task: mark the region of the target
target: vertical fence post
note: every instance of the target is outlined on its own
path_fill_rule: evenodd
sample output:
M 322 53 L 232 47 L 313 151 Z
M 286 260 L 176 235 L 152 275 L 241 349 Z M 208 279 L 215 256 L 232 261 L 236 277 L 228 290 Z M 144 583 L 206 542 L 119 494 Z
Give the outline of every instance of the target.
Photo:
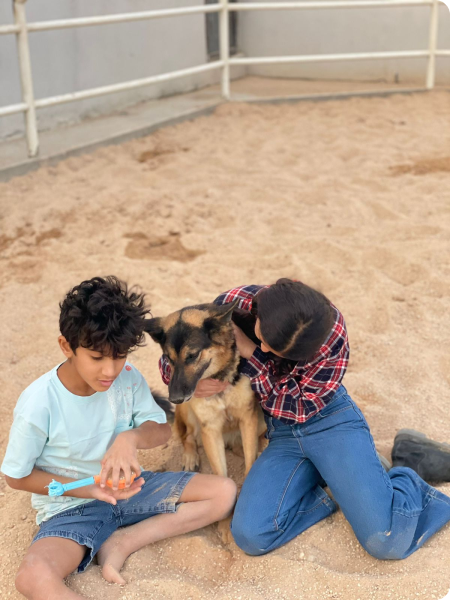
M 429 35 L 429 55 L 427 69 L 426 85 L 427 89 L 433 89 L 435 84 L 436 60 L 436 55 L 438 31 L 439 0 L 434 0 L 431 9 Z
M 23 101 L 27 106 L 25 117 L 26 134 L 29 158 L 37 155 L 39 146 L 36 117 L 36 111 L 34 101 L 33 85 L 31 69 L 31 65 L 25 7 L 26 0 L 13 0 L 14 16 L 16 25 L 20 28 L 19 32 L 16 34 L 17 40 L 19 64 Z
M 229 100 L 230 96 L 230 76 L 229 57 L 230 53 L 229 34 L 229 19 L 228 0 L 220 0 L 221 6 L 220 17 L 220 58 L 223 63 L 221 87 L 222 95 L 224 99 Z

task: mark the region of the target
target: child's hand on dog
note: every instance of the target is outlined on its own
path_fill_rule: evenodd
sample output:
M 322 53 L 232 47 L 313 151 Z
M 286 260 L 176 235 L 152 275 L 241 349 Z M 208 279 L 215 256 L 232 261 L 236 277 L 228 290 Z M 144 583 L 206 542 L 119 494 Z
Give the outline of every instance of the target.
M 243 358 L 248 359 L 252 356 L 257 346 L 250 338 L 246 336 L 242 330 L 234 323 L 232 323 L 234 333 L 238 350 L 240 354 Z
M 100 488 L 106 491 L 106 481 L 110 472 L 112 473 L 112 491 L 117 492 L 121 471 L 125 481 L 125 491 L 130 490 L 131 480 L 131 474 L 132 470 L 138 478 L 142 472 L 137 457 L 137 445 L 134 431 L 130 430 L 119 434 L 112 445 L 106 453 L 101 463 L 102 467 L 101 473 Z
M 203 398 L 208 398 L 224 391 L 230 385 L 229 382 L 224 382 L 213 379 L 205 379 L 198 382 L 194 393 L 194 397 Z M 233 330 L 235 335 L 237 348 L 241 356 L 248 359 L 252 356 L 257 345 L 245 335 L 241 329 L 232 322 Z
M 207 398 L 215 395 L 224 391 L 230 384 L 226 381 L 221 381 L 213 379 L 203 379 L 205 380 L 200 380 L 196 387 L 194 394 L 194 397 L 203 398 Z

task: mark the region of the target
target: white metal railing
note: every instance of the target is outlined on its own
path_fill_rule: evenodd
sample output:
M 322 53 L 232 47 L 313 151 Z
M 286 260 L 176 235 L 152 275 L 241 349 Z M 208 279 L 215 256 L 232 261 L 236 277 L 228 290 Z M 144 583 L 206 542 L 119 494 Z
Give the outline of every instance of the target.
M 400 58 L 427 58 L 426 89 L 432 89 L 435 84 L 435 56 L 450 56 L 450 50 L 437 50 L 437 43 L 439 0 L 314 0 L 279 2 L 229 3 L 229 0 L 218 0 L 217 4 L 147 11 L 131 13 L 27 23 L 25 11 L 26 0 L 13 0 L 15 24 L 0 26 L 0 34 L 16 34 L 22 93 L 22 103 L 0 107 L 0 117 L 23 112 L 25 116 L 26 135 L 29 157 L 37 156 L 39 146 L 36 115 L 36 109 L 136 88 L 216 69 L 222 69 L 221 86 L 222 95 L 226 100 L 230 100 L 230 66 L 238 65 L 270 64 L 335 61 Z M 34 98 L 28 34 L 30 32 L 110 24 L 205 13 L 219 13 L 220 49 L 220 59 L 210 63 L 136 80 L 40 99 Z M 231 11 L 326 9 L 349 8 L 398 7 L 402 6 L 429 6 L 431 10 L 428 49 L 422 50 L 311 55 L 267 57 L 230 57 L 229 38 L 229 15 Z

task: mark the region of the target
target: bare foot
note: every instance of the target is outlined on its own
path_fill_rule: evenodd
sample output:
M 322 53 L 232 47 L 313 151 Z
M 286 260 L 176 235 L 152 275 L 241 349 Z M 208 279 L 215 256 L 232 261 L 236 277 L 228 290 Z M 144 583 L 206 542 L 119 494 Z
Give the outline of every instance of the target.
M 125 561 L 129 555 L 124 548 L 123 542 L 125 534 L 117 530 L 100 548 L 97 555 L 98 562 L 102 569 L 102 576 L 109 582 L 125 586 L 126 582 L 120 574 L 120 571 Z

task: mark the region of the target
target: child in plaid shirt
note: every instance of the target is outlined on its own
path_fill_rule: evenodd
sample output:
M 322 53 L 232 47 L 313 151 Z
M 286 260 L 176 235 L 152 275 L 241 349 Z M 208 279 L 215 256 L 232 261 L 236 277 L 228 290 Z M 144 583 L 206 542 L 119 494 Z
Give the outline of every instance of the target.
M 267 425 L 268 446 L 254 464 L 244 483 L 236 506 L 231 528 L 236 543 L 248 554 L 262 555 L 283 545 L 311 526 L 333 513 L 339 505 L 365 550 L 378 559 L 400 559 L 408 557 L 450 520 L 450 498 L 429 485 L 413 470 L 405 466 L 383 468 L 364 416 L 342 384 L 349 357 L 349 346 L 345 322 L 340 312 L 325 296 L 300 282 L 282 279 L 272 286 L 246 285 L 224 292 L 215 300 L 217 304 L 235 302 L 239 317 L 253 318 L 253 330 L 246 328 L 247 336 L 240 327 L 234 326 L 238 350 L 246 361 L 240 370 L 248 377 L 263 409 Z M 223 390 L 227 383 L 210 380 L 199 381 L 195 396 L 207 397 Z M 170 377 L 170 367 L 163 357 L 160 366 L 164 381 Z M 332 491 L 333 501 L 323 488 L 327 486 Z

